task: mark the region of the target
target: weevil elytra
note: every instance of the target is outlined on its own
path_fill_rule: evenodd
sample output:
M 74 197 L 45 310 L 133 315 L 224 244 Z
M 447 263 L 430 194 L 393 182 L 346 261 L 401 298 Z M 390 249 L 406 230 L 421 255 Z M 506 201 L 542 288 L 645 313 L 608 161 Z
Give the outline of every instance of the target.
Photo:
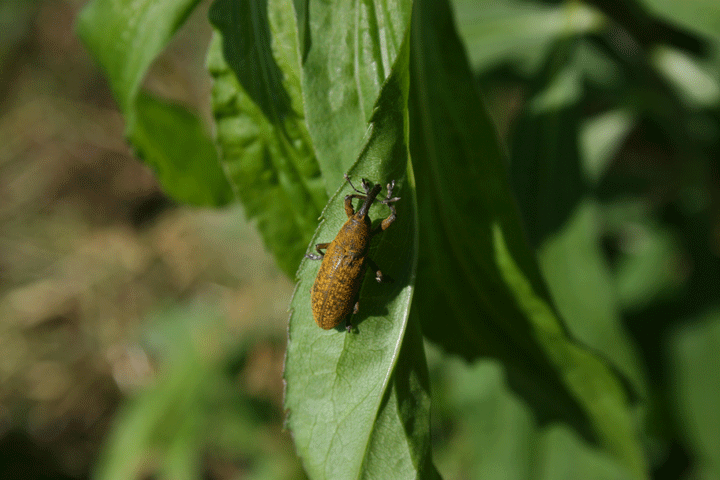
M 388 206 L 392 213 L 373 229 L 367 213 L 382 188 L 379 183 L 371 188 L 369 181 L 362 179 L 363 193 L 350 182 L 349 176 L 345 175 L 345 179 L 358 194 L 345 195 L 344 206 L 348 219 L 332 242 L 317 244 L 315 248 L 319 255 L 309 254 L 305 256 L 312 259 L 322 259 L 322 263 L 311 291 L 311 299 L 313 315 L 316 322 L 322 329 L 331 329 L 338 325 L 344 318 L 348 317 L 346 328 L 349 332 L 352 327 L 349 317 L 350 312 L 357 313 L 359 306 L 357 296 L 369 264 L 375 272 L 377 281 L 382 283 L 384 276 L 374 262 L 367 256 L 370 241 L 378 232 L 386 230 L 396 219 L 396 211 L 393 203 L 401 198 L 391 196 L 395 183 L 393 179 L 387 186 L 387 195 L 385 199 L 377 201 Z M 358 211 L 354 212 L 352 199 L 359 199 L 363 201 Z

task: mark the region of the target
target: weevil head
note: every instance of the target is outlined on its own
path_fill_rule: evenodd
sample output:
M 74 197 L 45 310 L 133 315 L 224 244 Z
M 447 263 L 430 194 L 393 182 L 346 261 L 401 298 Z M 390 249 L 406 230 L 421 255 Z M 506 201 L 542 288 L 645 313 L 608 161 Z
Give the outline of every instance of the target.
M 360 208 L 355 215 L 358 218 L 366 218 L 370 207 L 375 200 L 381 189 L 382 188 L 380 184 L 376 184 L 368 193 L 363 203 Z

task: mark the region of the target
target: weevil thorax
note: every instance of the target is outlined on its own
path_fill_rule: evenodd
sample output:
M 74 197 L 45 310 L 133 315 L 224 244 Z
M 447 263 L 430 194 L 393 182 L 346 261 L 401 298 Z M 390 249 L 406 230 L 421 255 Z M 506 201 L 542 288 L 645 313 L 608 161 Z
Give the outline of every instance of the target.
M 355 214 L 347 220 L 338 237 L 342 239 L 347 253 L 359 256 L 363 256 L 366 254 L 370 241 L 371 221 L 368 215 L 369 209 L 376 198 L 382 187 L 378 184 L 368 193 L 361 206 Z

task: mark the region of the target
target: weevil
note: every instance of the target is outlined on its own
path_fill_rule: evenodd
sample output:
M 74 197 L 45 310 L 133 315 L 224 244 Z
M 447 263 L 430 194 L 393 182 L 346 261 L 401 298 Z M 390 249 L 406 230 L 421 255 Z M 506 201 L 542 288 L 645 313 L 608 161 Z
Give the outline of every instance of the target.
M 383 200 L 376 200 L 382 187 L 378 184 L 371 188 L 369 181 L 362 179 L 363 193 L 350 182 L 349 176 L 345 175 L 345 179 L 358 194 L 345 195 L 344 206 L 348 219 L 332 242 L 316 244 L 317 255 L 309 254 L 305 257 L 318 260 L 323 259 L 311 292 L 311 300 L 313 315 L 316 322 L 322 329 L 330 329 L 335 327 L 347 316 L 346 328 L 348 332 L 353 328 L 348 315 L 359 311 L 358 293 L 369 264 L 375 272 L 375 277 L 378 282 L 382 282 L 384 278 L 382 273 L 374 262 L 367 255 L 371 239 L 378 233 L 387 229 L 396 220 L 396 211 L 393 203 L 401 198 L 391 196 L 396 181 L 391 181 L 387 186 L 387 197 Z M 389 207 L 392 213 L 373 229 L 367 213 L 375 200 Z M 355 213 L 352 202 L 354 198 L 362 200 L 360 208 Z

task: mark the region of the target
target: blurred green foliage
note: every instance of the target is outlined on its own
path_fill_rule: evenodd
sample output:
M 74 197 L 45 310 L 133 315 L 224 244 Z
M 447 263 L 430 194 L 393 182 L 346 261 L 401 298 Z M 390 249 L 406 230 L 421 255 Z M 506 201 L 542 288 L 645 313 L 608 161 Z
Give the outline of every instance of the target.
M 220 205 L 237 195 L 281 269 L 299 279 L 291 306 L 285 375 L 287 420 L 306 473 L 312 478 L 588 478 L 720 478 L 719 391 L 717 313 L 720 290 L 719 226 L 720 80 L 720 7 L 704 2 L 462 0 L 401 2 L 376 1 L 331 5 L 313 1 L 215 1 L 209 14 L 216 33 L 208 54 L 208 68 L 215 81 L 212 98 L 219 159 L 187 112 L 151 115 L 138 86 L 150 64 L 194 6 L 194 2 L 94 0 L 82 14 L 78 31 L 106 72 L 128 124 L 128 138 L 156 170 L 169 195 L 187 203 Z M 130 401 L 111 435 L 100 468 L 101 478 L 127 478 L 144 458 L 157 458 L 147 469 L 166 478 L 197 478 L 202 450 L 213 447 L 255 458 L 259 477 L 293 477 L 293 461 L 257 439 L 268 420 L 255 415 L 260 407 L 230 385 L 226 370 L 243 357 L 243 347 L 214 347 L 211 360 L 202 356 L 191 328 L 178 336 L 165 331 L 167 376 Z M 350 191 L 341 174 L 378 182 L 397 180 L 399 222 L 381 236 L 370 252 L 396 282 L 390 286 L 366 284 L 354 334 L 315 328 L 307 296 L 318 266 L 301 258 L 312 244 L 329 241 L 343 222 L 342 197 Z M 191 314 L 170 310 L 166 321 L 181 325 L 218 316 L 200 309 Z M 163 132 L 175 131 L 197 149 L 189 163 Z M 283 467 L 272 470 L 268 458 L 281 458 Z M 432 344 L 427 360 L 421 332 Z
M 251 359 L 253 346 L 248 340 L 259 343 L 271 341 L 258 332 L 239 340 L 232 334 L 221 314 L 208 304 L 182 304 L 166 309 L 148 319 L 144 336 L 144 345 L 152 355 L 163 359 L 164 366 L 156 382 L 128 400 L 115 418 L 116 425 L 107 441 L 106 448 L 98 463 L 97 478 L 112 480 L 132 478 L 155 472 L 164 478 L 183 479 L 196 478 L 202 467 L 206 452 L 222 456 L 224 460 L 245 465 L 243 475 L 252 478 L 302 478 L 302 471 L 288 444 L 291 439 L 279 435 L 281 416 L 273 404 L 237 388 L 235 383 Z

